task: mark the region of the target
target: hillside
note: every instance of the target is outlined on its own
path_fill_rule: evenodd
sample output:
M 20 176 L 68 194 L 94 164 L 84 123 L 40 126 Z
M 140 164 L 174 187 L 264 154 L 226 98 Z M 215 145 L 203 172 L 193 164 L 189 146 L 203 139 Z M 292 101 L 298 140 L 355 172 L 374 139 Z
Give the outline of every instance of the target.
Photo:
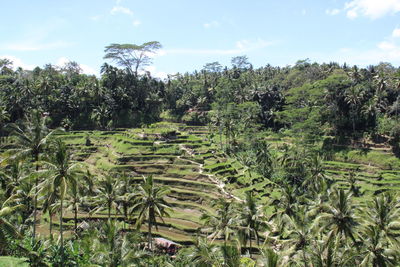
M 200 218 L 203 213 L 212 214 L 216 213 L 211 204 L 214 199 L 223 198 L 233 199 L 238 202 L 245 198 L 244 192 L 253 189 L 260 193 L 262 203 L 268 203 L 270 198 L 280 198 L 280 190 L 273 186 L 272 182 L 267 180 L 251 185 L 244 185 L 242 182 L 250 179 L 245 167 L 237 160 L 228 156 L 220 150 L 218 143 L 211 139 L 209 129 L 204 126 L 187 126 L 183 124 L 174 124 L 160 123 L 149 128 L 135 129 L 122 129 L 115 131 L 74 131 L 63 134 L 62 138 L 68 145 L 73 152 L 73 158 L 85 164 L 96 179 L 108 172 L 122 173 L 135 183 L 139 184 L 143 176 L 153 175 L 156 184 L 168 185 L 171 189 L 166 199 L 173 207 L 170 218 L 164 218 L 164 222 L 159 221 L 159 226 L 155 234 L 182 244 L 192 244 L 196 233 L 204 226 Z M 380 192 L 400 190 L 400 160 L 394 157 L 387 147 L 375 145 L 367 149 L 343 147 L 332 153 L 329 160 L 324 161 L 325 175 L 333 179 L 342 188 L 348 189 L 353 185 L 359 192 L 358 201 L 363 202 Z M 290 137 L 266 137 L 273 151 L 281 153 L 283 145 L 294 141 Z M 93 219 L 106 219 L 106 211 L 90 216 L 86 212 L 80 211 L 79 216 L 81 221 Z M 69 214 L 63 218 L 67 223 L 73 219 L 73 215 Z M 122 219 L 122 214 L 117 214 L 114 209 L 113 216 Z M 142 225 L 142 232 L 146 231 L 147 227 Z M 350 183 L 350 176 L 354 181 Z

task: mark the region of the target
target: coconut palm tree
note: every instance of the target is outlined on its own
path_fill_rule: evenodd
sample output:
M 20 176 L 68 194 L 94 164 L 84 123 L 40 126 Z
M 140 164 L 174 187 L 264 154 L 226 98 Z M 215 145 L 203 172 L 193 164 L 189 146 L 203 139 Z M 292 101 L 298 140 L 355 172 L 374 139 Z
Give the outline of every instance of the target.
M 264 224 L 265 226 L 263 215 L 261 211 L 261 207 L 257 205 L 257 201 L 254 195 L 251 191 L 246 191 L 246 198 L 244 202 L 238 205 L 239 211 L 239 216 L 238 220 L 239 228 L 239 235 L 243 240 L 244 246 L 248 246 L 247 245 L 248 240 L 250 244 L 250 256 L 251 258 L 252 242 L 253 237 L 259 246 L 259 232 Z
M 311 266 L 318 267 L 326 267 L 349 266 L 356 266 L 358 263 L 356 257 L 359 253 L 354 253 L 354 248 L 347 246 L 335 246 L 335 240 L 324 237 L 321 239 L 314 239 L 310 245 L 309 252 L 309 262 Z
M 33 209 L 32 183 L 31 181 L 35 179 L 38 173 L 32 173 L 20 179 L 17 186 L 13 188 L 9 197 L 4 201 L 3 206 L 8 206 L 23 205 L 24 209 L 20 212 L 22 224 L 23 228 L 27 227 L 27 221 L 31 221 L 31 216 Z
M 314 227 L 320 226 L 321 231 L 325 229 L 329 230 L 328 235 L 329 238 L 341 237 L 344 238 L 350 238 L 356 245 L 356 236 L 357 238 L 356 228 L 358 225 L 359 218 L 356 214 L 357 207 L 353 204 L 352 200 L 352 196 L 350 192 L 346 192 L 342 189 L 337 190 L 333 190 L 329 195 L 329 202 L 322 205 L 317 208 L 321 211 L 317 216 L 314 221 Z
M 48 171 L 48 176 L 45 181 L 43 187 L 54 194 L 59 199 L 60 203 L 60 215 L 59 213 L 60 220 L 59 224 L 61 257 L 63 258 L 63 249 L 64 251 L 63 242 L 63 221 L 64 201 L 68 193 L 68 189 L 72 188 L 77 187 L 77 179 L 82 173 L 81 165 L 78 163 L 72 163 L 70 159 L 70 155 L 65 144 L 59 139 L 57 139 L 54 145 L 55 152 L 51 160 L 46 162 L 46 164 Z
M 34 161 L 36 173 L 39 169 L 39 160 L 41 155 L 44 151 L 49 142 L 55 133 L 60 130 L 49 130 L 46 125 L 46 117 L 39 110 L 33 110 L 30 117 L 27 118 L 27 122 L 22 127 L 16 124 L 10 124 L 11 133 L 14 139 L 13 148 L 6 152 L 11 160 L 22 159 L 29 157 Z M 38 196 L 37 198 L 39 180 L 39 176 L 36 175 L 34 191 L 34 201 L 33 205 L 34 209 L 33 214 L 33 238 L 36 234 L 37 206 Z
M 289 262 L 303 262 L 306 267 L 308 260 L 308 255 L 307 251 L 310 245 L 311 240 L 315 239 L 315 230 L 311 226 L 310 220 L 306 214 L 306 209 L 303 207 L 296 212 L 296 216 L 291 217 L 286 214 L 284 214 L 282 218 L 282 222 L 284 225 L 284 231 L 281 236 L 284 237 L 280 242 L 283 246 L 285 252 L 287 253 Z
M 98 237 L 94 240 L 92 250 L 94 253 L 92 257 L 95 263 L 99 263 L 103 266 L 112 267 L 123 266 L 121 267 L 134 266 L 146 266 L 145 261 L 149 255 L 145 251 L 141 250 L 137 244 L 141 243 L 140 237 L 134 233 L 129 233 L 125 234 L 122 232 L 123 228 L 121 223 L 117 221 L 109 220 L 96 232 Z
M 158 231 L 157 222 L 157 216 L 163 221 L 163 216 L 169 216 L 168 210 L 170 207 L 169 203 L 166 202 L 164 198 L 170 191 L 169 187 L 165 186 L 159 186 L 155 184 L 152 175 L 148 176 L 143 176 L 143 182 L 138 186 L 132 211 L 137 213 L 137 217 L 136 226 L 138 230 L 146 220 L 147 221 L 148 227 L 148 241 L 149 249 L 152 250 L 152 236 L 151 232 L 154 225 Z
M 319 155 L 314 155 L 309 159 L 308 166 L 309 164 L 310 173 L 303 182 L 302 187 L 310 189 L 313 193 L 317 194 L 324 190 L 327 184 L 326 182 L 328 178 L 326 175 L 323 160 L 321 156 Z
M 7 206 L 3 206 L 0 210 L 0 244 L 2 244 L 2 246 L 0 246 L 0 255 L 3 255 L 4 250 L 6 249 L 8 245 L 8 241 L 7 237 L 15 238 L 19 238 L 23 237 L 21 235 L 13 224 L 8 221 L 8 217 L 9 217 L 14 214 L 16 214 L 14 213 L 25 206 L 22 205 L 16 205 L 12 207 Z
M 375 267 L 388 266 L 398 266 L 400 256 L 398 252 L 398 248 L 391 247 L 393 248 L 388 247 L 382 232 L 378 226 L 369 225 L 364 228 L 363 243 L 361 254 L 363 259 L 360 264 L 360 266 L 371 266 Z
M 101 181 L 98 187 L 95 191 L 96 196 L 94 196 L 92 205 L 98 207 L 91 211 L 91 213 L 96 213 L 102 210 L 107 209 L 108 219 L 109 221 L 111 218 L 111 213 L 112 209 L 118 209 L 118 194 L 117 190 L 119 185 L 119 181 L 108 174 L 105 179 Z
M 400 241 L 397 234 L 400 229 L 400 213 L 398 201 L 393 193 L 385 193 L 376 197 L 371 201 L 369 201 L 366 210 L 365 208 L 366 218 L 366 224 L 377 228 L 381 233 L 383 238 L 391 245 L 400 245 Z
M 27 169 L 26 163 L 25 165 L 23 161 L 15 161 L 17 162 L 13 162 L 3 170 L 0 170 L 0 182 L 6 198 L 10 197 L 14 191 L 16 191 L 20 184 L 22 183 L 28 179 L 28 175 L 26 175 Z
M 9 113 L 7 111 L 5 106 L 1 105 L 0 106 L 0 131 L 3 127 L 5 122 L 9 120 L 10 118 Z
M 118 193 L 118 200 L 117 200 L 119 205 L 118 210 L 119 211 L 123 214 L 124 218 L 124 225 L 129 219 L 129 212 L 134 200 L 136 192 L 133 189 L 133 180 L 124 173 L 120 178 L 120 182 L 117 189 Z
M 223 266 L 220 259 L 222 258 L 221 251 L 217 245 L 209 243 L 207 238 L 197 237 L 194 245 L 185 251 L 182 252 L 185 256 L 191 259 L 191 266 L 206 267 L 210 267 L 217 266 L 215 267 Z
M 75 234 L 77 231 L 78 211 L 80 206 L 85 199 L 84 197 L 86 193 L 89 193 L 92 187 L 93 182 L 91 179 L 92 176 L 87 172 L 85 174 L 82 169 L 79 169 L 79 175 L 79 179 L 76 179 L 76 182 L 71 184 L 71 187 L 69 187 L 68 193 L 70 197 L 66 204 L 68 209 L 72 209 L 74 214 L 74 228 Z
M 346 90 L 345 95 L 345 99 L 346 103 L 350 106 L 350 114 L 352 122 L 353 137 L 355 137 L 356 125 L 356 120 L 358 117 L 358 110 L 360 107 L 361 101 L 363 97 L 364 93 L 364 92 L 360 86 L 351 86 Z
M 279 260 L 279 256 L 275 251 L 270 248 L 265 248 L 261 250 L 261 256 L 258 260 L 257 263 L 258 261 L 259 266 L 268 267 L 278 267 Z
M 222 237 L 224 241 L 224 245 L 226 246 L 231 237 L 236 231 L 238 227 L 237 220 L 237 214 L 236 210 L 233 206 L 233 202 L 224 198 L 219 198 L 213 202 L 213 206 L 216 210 L 216 214 L 204 214 L 200 217 L 204 222 L 205 226 L 207 226 L 206 230 L 211 231 L 210 237 L 211 237 L 213 242 L 216 238 L 220 238 Z

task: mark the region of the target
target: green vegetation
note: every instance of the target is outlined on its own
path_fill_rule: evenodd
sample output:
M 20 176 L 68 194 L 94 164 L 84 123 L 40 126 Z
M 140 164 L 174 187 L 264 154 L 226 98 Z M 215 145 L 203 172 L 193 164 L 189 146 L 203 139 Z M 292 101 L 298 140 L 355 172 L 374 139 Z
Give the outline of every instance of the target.
M 164 82 L 137 72 L 151 61 L 147 54 L 162 47 L 158 42 L 149 42 L 142 45 L 112 44 L 106 47 L 106 57 L 125 69 L 118 69 L 105 63 L 100 77 L 82 75 L 72 62 L 59 71 L 50 66 L 30 71 L 12 70 L 10 61 L 0 61 L 0 136 L 0 257 L 0 265 L 26 264 L 35 266 L 196 266 L 399 266 L 400 220 L 399 192 L 400 186 L 399 69 L 384 63 L 364 69 L 344 65 L 311 63 L 306 60 L 284 68 L 268 66 L 254 70 L 245 56 L 232 58 L 232 68 L 222 69 L 218 62 L 209 63 L 199 72 L 180 74 Z M 168 250 L 157 237 L 163 237 L 179 244 L 179 252 Z

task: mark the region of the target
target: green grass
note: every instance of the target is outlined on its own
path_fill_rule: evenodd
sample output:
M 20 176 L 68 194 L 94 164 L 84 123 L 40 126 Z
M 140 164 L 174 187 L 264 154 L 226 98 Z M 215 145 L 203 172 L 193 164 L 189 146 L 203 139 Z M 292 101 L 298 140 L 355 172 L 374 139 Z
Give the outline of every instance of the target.
M 29 264 L 25 262 L 26 258 L 19 258 L 4 256 L 0 256 L 0 267 L 28 267 L 29 265 Z

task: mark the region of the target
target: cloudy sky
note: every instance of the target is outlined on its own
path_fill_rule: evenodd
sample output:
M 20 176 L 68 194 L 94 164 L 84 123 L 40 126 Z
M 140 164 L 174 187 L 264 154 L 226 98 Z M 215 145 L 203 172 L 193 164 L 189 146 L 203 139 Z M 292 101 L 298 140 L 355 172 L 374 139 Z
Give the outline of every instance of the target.
M 154 56 L 154 63 L 149 69 L 153 75 L 163 77 L 168 73 L 184 72 L 202 68 L 205 63 L 216 61 L 229 67 L 232 56 L 247 55 L 251 63 L 256 67 L 268 64 L 284 66 L 294 64 L 297 60 L 308 58 L 312 61 L 323 62 L 333 61 L 364 66 L 381 62 L 389 62 L 396 66 L 400 66 L 400 0 L 250 0 L 246 1 L 230 0 L 167 0 L 140 1 L 132 0 L 36 0 L 19 0 L 17 1 L 2 1 L 2 15 L 0 19 L 0 58 L 7 57 L 14 61 L 14 65 L 29 69 L 47 64 L 62 64 L 70 60 L 78 62 L 85 73 L 98 74 L 103 61 L 105 46 L 111 43 L 128 43 L 141 44 L 148 41 L 159 41 L 164 47 Z

